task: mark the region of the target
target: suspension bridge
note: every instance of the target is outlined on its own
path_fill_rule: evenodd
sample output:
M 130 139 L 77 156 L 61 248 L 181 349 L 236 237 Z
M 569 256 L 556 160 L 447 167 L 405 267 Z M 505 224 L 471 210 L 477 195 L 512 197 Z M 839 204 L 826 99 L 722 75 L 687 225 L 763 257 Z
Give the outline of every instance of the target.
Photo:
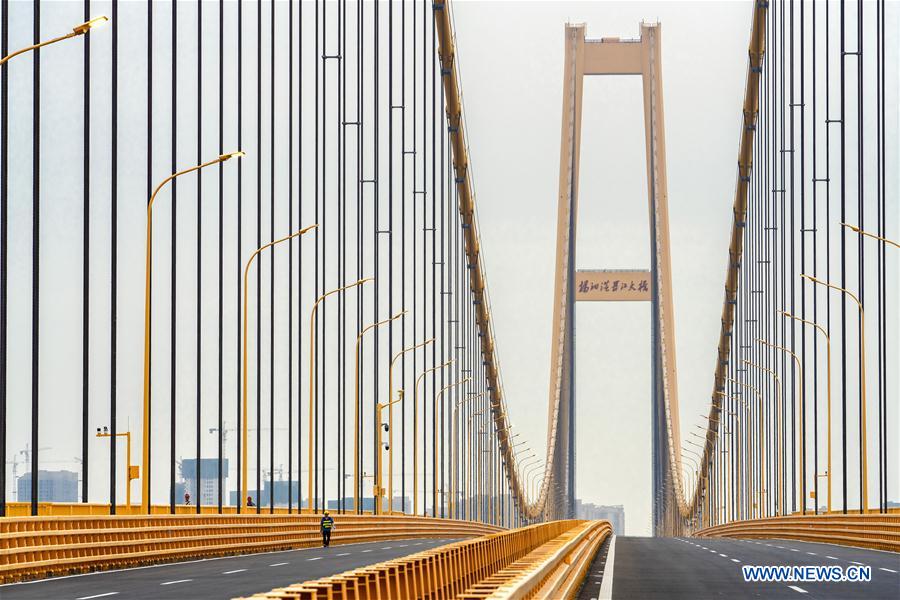
M 897 5 L 885 2 L 747 2 L 742 104 L 733 108 L 736 153 L 729 245 L 718 249 L 724 265 L 719 338 L 710 368 L 712 388 L 699 425 L 679 406 L 674 290 L 689 284 L 673 273 L 667 170 L 663 22 L 637 22 L 637 38 L 609 37 L 602 23 L 558 24 L 562 49 L 559 167 L 547 396 L 515 397 L 505 389 L 498 350 L 514 342 L 496 334 L 488 283 L 510 276 L 485 264 L 478 204 L 513 201 L 478 196 L 458 41 L 452 2 L 192 2 L 0 2 L 0 457 L 0 594 L 5 598 L 283 598 L 756 597 L 889 598 L 900 589 L 897 340 Z M 578 302 L 648 303 L 652 537 L 626 537 L 607 522 L 577 519 L 576 474 L 607 481 L 603 472 L 576 459 L 577 363 L 603 372 L 592 356 L 576 356 Z M 623 271 L 576 261 L 583 121 L 593 118 L 584 83 L 592 77 L 641 77 L 650 263 Z M 547 410 L 545 446 L 517 431 L 512 420 L 533 410 Z M 332 547 L 320 548 L 319 519 L 326 510 L 337 520 Z M 794 571 L 754 580 L 745 568 L 786 566 Z M 59 454 L 76 456 L 76 471 L 55 471 Z

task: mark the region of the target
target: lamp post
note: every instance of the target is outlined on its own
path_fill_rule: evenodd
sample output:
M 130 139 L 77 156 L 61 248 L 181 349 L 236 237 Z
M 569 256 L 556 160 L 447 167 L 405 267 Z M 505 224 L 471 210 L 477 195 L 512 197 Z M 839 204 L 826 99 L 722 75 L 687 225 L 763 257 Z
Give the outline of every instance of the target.
M 468 448 L 469 460 L 468 458 L 469 469 L 467 469 L 466 486 L 467 493 L 472 492 L 472 483 L 471 479 L 472 473 L 472 467 L 475 463 L 474 458 L 475 451 L 480 449 L 480 442 L 477 444 L 473 442 L 474 437 L 472 433 L 472 419 L 485 413 L 485 408 L 474 413 L 467 418 L 466 437 L 468 441 Z M 466 514 L 466 520 L 469 520 L 468 502 L 467 501 Z M 473 500 L 477 499 L 473 493 Z M 475 511 L 477 516 L 479 511 Z
M 826 341 L 827 385 L 827 473 L 827 510 L 830 514 L 832 508 L 831 503 L 832 494 L 831 493 L 831 446 L 832 432 L 831 409 L 831 354 L 830 337 L 828 333 L 822 326 L 815 322 L 798 317 L 785 311 L 779 311 L 783 316 L 812 326 L 824 336 Z M 818 512 L 818 505 L 816 502 L 816 512 Z
M 313 497 L 313 481 L 316 477 L 313 467 L 313 439 L 314 433 L 313 422 L 316 384 L 315 369 L 315 320 L 318 306 L 326 298 L 334 294 L 363 284 L 375 279 L 372 277 L 360 279 L 351 283 L 331 290 L 319 296 L 314 303 L 310 315 L 309 375 L 309 403 L 308 426 L 308 495 L 309 509 L 317 512 L 318 506 Z M 302 508 L 302 498 L 300 502 Z
M 150 426 L 151 410 L 150 381 L 151 341 L 150 337 L 151 315 L 152 240 L 152 210 L 157 195 L 162 188 L 177 177 L 235 158 L 240 158 L 246 154 L 241 151 L 220 155 L 215 159 L 175 173 L 167 177 L 155 188 L 150 197 L 147 206 L 146 247 L 145 269 L 144 326 L 143 397 L 143 418 L 142 459 L 144 474 L 142 481 L 142 512 L 148 514 L 150 510 Z
M 535 463 L 526 468 L 523 468 L 522 474 L 523 473 L 522 477 L 525 482 L 530 482 L 531 476 L 535 474 L 541 472 L 538 470 L 542 465 L 543 460 L 540 459 Z
M 865 340 L 865 320 L 863 304 L 855 294 L 846 289 L 806 274 L 801 274 L 800 276 L 816 284 L 822 285 L 834 290 L 842 292 L 854 300 L 858 307 L 860 318 L 860 338 L 859 342 L 860 364 L 860 430 L 861 479 L 862 495 L 861 514 L 868 511 L 868 480 L 867 463 L 866 402 L 866 363 Z
M 388 487 L 393 495 L 393 431 L 394 430 L 392 417 L 393 413 L 393 402 L 389 402 L 388 408 L 389 440 L 388 461 L 389 465 L 388 472 Z M 395 362 L 404 354 L 429 344 L 435 341 L 433 337 L 424 341 L 409 347 L 402 349 L 393 356 L 389 366 L 389 400 L 393 398 L 393 370 Z M 393 503 L 391 498 L 389 506 L 390 508 L 389 512 L 393 514 Z M 404 513 L 405 511 L 405 498 L 404 500 Z
M 532 502 L 537 502 L 537 485 L 538 479 L 537 475 L 540 474 L 544 476 L 546 472 L 546 466 L 543 470 L 539 471 L 535 471 L 531 477 L 534 478 L 529 481 L 529 490 Z
M 242 425 L 241 492 L 238 498 L 237 506 L 239 511 L 248 494 L 248 438 L 249 434 L 248 419 L 248 305 L 249 271 L 255 258 L 264 250 L 282 242 L 301 236 L 311 230 L 318 227 L 318 224 L 314 224 L 289 235 L 261 246 L 251 254 L 246 263 L 244 271 L 243 292 L 243 342 L 242 355 L 243 370 L 242 381 Z
M 406 314 L 407 310 L 402 310 L 400 313 L 383 320 L 365 326 L 357 335 L 355 346 L 354 396 L 355 398 L 354 429 L 354 502 L 353 508 L 354 512 L 361 513 L 361 506 L 359 500 L 360 485 L 359 470 L 360 465 L 359 446 L 359 433 L 360 421 L 359 417 L 361 410 L 360 404 L 359 383 L 360 368 L 359 361 L 360 348 L 362 339 L 365 333 L 372 329 L 392 321 Z M 376 422 L 379 416 L 380 415 L 376 415 Z
M 452 464 L 450 506 L 449 511 L 451 515 L 455 515 L 455 509 L 458 509 L 456 499 L 458 492 L 457 478 L 459 469 L 459 437 L 458 412 L 461 405 L 484 396 L 486 392 L 481 392 L 470 395 L 455 403 L 453 419 L 451 423 L 451 442 L 453 446 L 453 451 L 451 459 Z
M 805 514 L 806 501 L 803 497 L 803 485 L 805 477 L 803 459 L 805 447 L 804 448 L 803 426 L 805 419 L 805 407 L 804 398 L 803 375 L 801 361 L 797 355 L 786 347 L 768 342 L 757 337 L 757 342 L 763 345 L 780 350 L 790 355 L 795 362 L 799 376 L 799 386 L 800 394 L 798 411 L 799 415 L 797 430 L 798 435 L 800 452 L 798 452 L 797 477 L 798 487 L 797 492 L 797 496 L 801 501 L 801 514 Z
M 414 400 L 413 431 L 413 485 L 414 489 L 413 494 L 414 514 L 418 514 L 418 451 L 418 431 L 417 427 L 418 423 L 417 415 L 418 407 L 418 397 L 419 383 L 427 374 L 443 368 L 453 363 L 453 358 L 441 364 L 427 369 L 417 376 L 414 386 Z
M 436 394 L 433 405 L 433 410 L 435 410 L 444 392 L 448 390 L 471 381 L 471 377 L 467 377 L 463 379 L 452 383 L 445 386 Z M 438 486 L 437 463 L 437 457 L 435 452 L 433 458 L 433 501 L 435 514 L 435 518 L 437 515 L 437 492 Z M 443 440 L 441 442 L 443 445 Z
M 101 431 L 100 427 L 97 428 L 96 437 L 100 438 L 109 437 L 126 437 L 126 503 L 130 515 L 131 509 L 131 481 L 138 478 L 139 474 L 139 467 L 131 465 L 131 431 L 113 434 L 109 433 L 108 427 L 104 426 Z
M 4 57 L 0 58 L 0 67 L 13 58 L 31 51 L 71 38 L 86 34 L 93 28 L 105 23 L 109 20 L 107 16 L 99 16 L 73 27 L 72 32 L 55 38 L 28 46 L 13 52 Z
M 759 430 L 757 443 L 760 451 L 760 483 L 758 493 L 758 515 L 762 517 L 762 512 L 764 508 L 763 497 L 766 493 L 765 445 L 763 438 L 764 429 L 763 428 L 763 405 L 762 394 L 756 387 L 731 378 L 727 378 L 728 381 L 732 382 L 751 390 L 756 394 L 759 404 L 760 416 L 759 414 L 758 425 Z M 749 407 L 745 406 L 749 413 Z M 748 454 L 750 447 L 748 444 Z
M 741 484 L 746 481 L 749 489 L 749 445 L 747 449 L 748 465 L 745 465 L 741 445 L 744 441 L 740 427 L 733 441 L 733 447 L 737 450 L 735 454 L 734 459 L 738 482 L 737 487 L 733 492 L 738 497 L 742 489 Z M 730 399 L 734 402 L 736 407 L 738 401 L 743 406 L 745 415 L 749 415 L 749 409 L 747 405 L 740 396 L 728 396 L 724 392 L 718 391 L 715 393 L 725 399 Z M 729 415 L 738 418 L 739 414 L 733 411 L 727 411 Z M 737 498 L 738 505 L 743 505 L 743 498 Z M 736 441 L 737 436 L 742 439 Z M 749 422 L 747 426 L 749 429 Z
M 783 465 L 780 459 L 780 450 L 784 443 L 781 434 L 781 429 L 778 425 L 780 410 L 779 408 L 782 403 L 781 394 L 781 381 L 779 375 L 773 370 L 745 359 L 742 361 L 744 365 L 750 366 L 765 372 L 773 377 L 775 381 L 775 403 L 773 420 L 774 436 L 774 452 L 773 457 L 776 482 L 775 491 L 775 500 L 774 504 L 776 517 L 784 513 L 784 504 L 782 484 L 782 477 Z

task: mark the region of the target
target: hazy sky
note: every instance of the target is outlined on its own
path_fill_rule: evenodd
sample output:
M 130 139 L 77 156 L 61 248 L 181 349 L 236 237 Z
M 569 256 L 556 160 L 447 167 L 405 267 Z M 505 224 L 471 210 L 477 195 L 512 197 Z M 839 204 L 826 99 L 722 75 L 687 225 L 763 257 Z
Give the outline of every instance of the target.
M 548 388 L 559 163 L 564 23 L 586 23 L 587 37 L 638 38 L 640 21 L 661 22 L 663 79 L 677 361 L 682 438 L 707 414 L 718 344 L 750 26 L 752 2 L 456 2 L 456 29 L 485 260 L 506 390 L 515 424 L 542 449 L 546 435 L 545 410 Z M 577 306 L 577 496 L 588 502 L 625 505 L 628 534 L 649 534 L 651 489 L 650 374 L 650 306 L 642 303 L 584 303 Z M 649 268 L 649 240 L 641 82 L 640 77 L 586 77 L 584 92 L 577 259 L 577 268 Z M 890 222 L 897 231 L 897 194 L 889 198 Z M 897 131 L 896 110 L 889 118 L 888 130 Z M 887 92 L 896 98 L 896 77 Z M 898 496 L 895 480 L 890 497 Z M 897 181 L 896 169 L 888 178 Z
M 542 449 L 546 434 L 544 404 L 547 400 L 554 265 L 565 22 L 587 23 L 587 37 L 638 37 L 641 20 L 662 23 L 662 72 L 664 91 L 679 389 L 683 424 L 691 426 L 708 401 L 718 336 L 725 258 L 730 225 L 739 116 L 744 83 L 751 3 L 524 2 L 457 3 L 456 26 L 486 265 L 505 384 L 515 425 Z M 588 502 L 625 505 L 628 534 L 649 534 L 651 489 L 650 372 L 650 305 L 642 303 L 587 303 L 577 305 L 576 495 Z M 636 76 L 586 78 L 584 96 L 577 258 L 577 268 L 650 268 L 650 256 L 641 78 Z M 536 410 L 520 410 L 521 397 Z

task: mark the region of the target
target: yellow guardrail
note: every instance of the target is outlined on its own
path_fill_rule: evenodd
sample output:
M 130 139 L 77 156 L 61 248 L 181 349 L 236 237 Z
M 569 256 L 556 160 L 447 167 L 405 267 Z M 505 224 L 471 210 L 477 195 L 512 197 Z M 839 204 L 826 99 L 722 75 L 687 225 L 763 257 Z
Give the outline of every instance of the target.
M 130 567 L 185 559 L 320 546 L 319 515 L 188 515 L 29 517 L 0 519 L 0 583 L 104 569 Z M 331 541 L 338 544 L 418 538 L 472 537 L 497 532 L 500 528 L 475 522 L 405 516 L 336 515 L 337 527 Z
M 574 597 L 594 557 L 604 541 L 613 532 L 608 521 L 590 521 L 583 523 L 548 542 L 480 584 L 476 589 L 469 590 L 459 598 L 474 600 L 483 598 L 513 600 L 536 598 L 551 598 L 558 599 Z
M 840 514 L 830 513 L 814 515 L 797 515 L 741 521 L 705 528 L 693 534 L 699 537 L 759 538 L 778 538 L 852 546 L 897 552 L 900 552 L 900 514 Z
M 575 529 L 581 530 L 585 525 L 584 521 L 569 520 L 543 523 L 508 531 L 490 534 L 476 539 L 463 541 L 324 578 L 297 584 L 254 595 L 253 599 L 269 599 L 314 600 L 325 598 L 332 600 L 377 600 L 417 598 L 466 598 L 478 593 L 479 586 L 490 578 L 549 542 Z

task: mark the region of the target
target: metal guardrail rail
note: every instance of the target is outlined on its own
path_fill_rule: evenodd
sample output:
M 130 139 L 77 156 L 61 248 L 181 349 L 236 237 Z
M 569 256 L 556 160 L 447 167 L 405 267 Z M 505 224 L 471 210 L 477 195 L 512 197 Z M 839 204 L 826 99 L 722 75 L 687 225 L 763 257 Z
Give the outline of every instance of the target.
M 0 582 L 5 583 L 27 579 L 115 568 L 121 568 L 195 558 L 320 546 L 319 515 L 195 515 L 92 516 L 7 518 L 0 520 Z M 393 516 L 341 515 L 331 543 L 341 544 L 414 538 L 472 537 L 497 532 L 500 528 L 475 522 L 423 517 Z
M 484 583 L 551 542 L 558 550 L 560 538 L 570 542 L 575 537 L 583 539 L 583 532 L 591 528 L 592 522 L 569 520 L 542 523 L 459 542 L 316 580 L 304 582 L 254 595 L 252 599 L 281 600 L 315 600 L 322 599 L 384 600 L 391 598 L 481 598 L 477 591 Z M 550 553 L 549 558 L 556 558 L 556 554 Z
M 587 569 L 603 542 L 613 532 L 608 521 L 589 521 L 582 523 L 543 545 L 486 580 L 469 589 L 457 597 L 471 600 L 488 598 L 493 599 L 515 600 L 534 598 L 571 598 L 577 592 Z
M 900 552 L 900 514 L 831 514 L 785 516 L 765 519 L 748 520 L 719 525 L 703 529 L 693 535 L 700 537 L 759 538 L 778 538 L 868 548 L 896 552 Z

